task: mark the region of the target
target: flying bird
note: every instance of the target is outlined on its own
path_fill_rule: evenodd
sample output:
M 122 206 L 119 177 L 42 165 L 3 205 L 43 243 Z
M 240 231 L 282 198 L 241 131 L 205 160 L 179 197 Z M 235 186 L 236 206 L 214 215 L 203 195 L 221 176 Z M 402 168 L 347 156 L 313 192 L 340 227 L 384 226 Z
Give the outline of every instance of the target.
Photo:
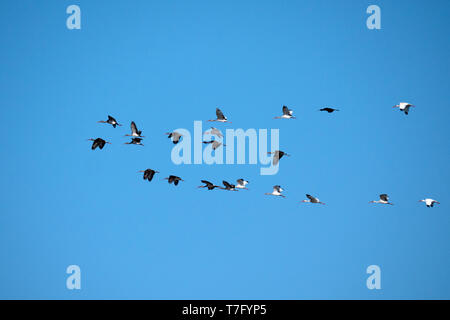
M 404 115 L 408 115 L 409 111 L 410 106 L 411 107 L 415 107 L 414 105 L 404 102 L 402 102 L 397 105 L 393 106 L 393 108 L 400 108 L 398 109 L 406 114 Z
M 319 110 L 320 111 L 325 111 L 329 113 L 331 113 L 335 111 L 340 111 L 337 109 L 332 108 L 328 107 L 326 107 Z
M 225 117 L 221 110 L 218 108 L 216 108 L 216 113 L 217 119 L 212 120 L 208 120 L 208 121 L 213 122 L 215 121 L 225 123 L 225 122 L 232 123 L 226 119 L 228 118 L 226 117 Z
M 236 180 L 237 184 L 235 187 L 237 189 L 244 189 L 248 190 L 248 188 L 246 186 L 249 182 L 241 178 Z
M 86 139 L 89 141 L 93 141 L 91 149 L 94 150 L 98 147 L 100 149 L 104 149 L 102 148 L 106 145 L 104 144 L 111 144 L 110 142 L 103 140 L 105 139 L 99 138 L 94 139 L 90 138 L 92 139 Z
M 144 180 L 148 180 L 150 182 L 153 178 L 155 174 L 155 173 L 159 173 L 160 172 L 155 170 L 149 169 L 145 169 L 147 170 L 141 170 L 137 172 L 143 172 L 144 174 L 143 173 L 143 178 Z
M 293 110 L 289 109 L 288 107 L 284 105 L 282 108 L 283 115 L 281 116 L 274 117 L 274 119 L 295 119 L 295 117 L 293 115 Z
M 265 193 L 265 195 L 269 195 L 278 196 L 285 198 L 285 196 L 281 193 L 285 190 L 279 185 L 275 185 L 274 187 L 273 185 L 273 189 L 272 193 Z
M 428 208 L 429 206 L 429 208 L 434 206 L 434 204 L 439 204 L 441 203 L 433 199 L 427 198 L 426 199 L 420 200 L 419 201 L 419 202 L 423 202 L 425 203 Z
M 125 136 L 136 137 L 144 138 L 145 137 L 141 135 L 142 133 L 143 132 L 138 130 L 136 125 L 134 121 L 132 121 L 130 126 L 131 128 L 131 132 L 132 132 L 130 136 L 130 134 L 126 134 Z
M 382 194 L 379 196 L 379 200 L 373 201 L 368 202 L 371 203 L 375 203 L 386 204 L 393 205 L 393 204 L 389 202 L 389 196 L 386 194 Z
M 268 154 L 273 154 L 273 165 L 277 165 L 278 164 L 280 159 L 284 156 L 291 156 L 283 151 L 277 150 L 273 152 L 268 152 Z
M 237 191 L 235 185 L 233 184 L 228 183 L 227 181 L 223 181 L 223 186 L 224 184 L 225 188 L 224 187 L 220 187 L 221 189 L 231 191 Z
M 222 143 L 216 140 L 211 140 L 209 141 L 203 141 L 204 144 L 212 144 L 212 149 L 215 150 L 222 145 Z M 223 146 L 226 146 L 224 143 Z
M 320 204 L 324 205 L 326 204 L 322 202 L 317 198 L 308 194 L 306 194 L 306 198 L 307 196 L 308 200 L 303 200 L 300 202 L 309 203 Z
M 209 190 L 213 190 L 215 188 L 222 188 L 219 186 L 215 185 L 212 183 L 206 180 L 202 180 L 200 181 L 206 185 L 199 186 L 198 188 L 207 188 Z
M 184 181 L 184 180 L 177 176 L 171 175 L 169 177 L 163 178 L 169 181 L 168 182 L 169 184 L 173 183 L 176 187 L 178 185 L 179 181 Z
M 223 134 L 222 133 L 219 129 L 213 127 L 212 126 L 210 131 L 207 131 L 203 134 L 207 134 L 214 135 L 220 138 L 223 138 Z
M 168 138 L 171 138 L 173 143 L 173 144 L 177 144 L 180 140 L 180 139 L 182 136 L 181 134 L 175 131 L 173 132 L 166 133 L 167 136 L 168 134 Z
M 141 142 L 143 139 L 141 138 L 131 138 L 133 139 L 129 142 L 123 143 L 126 144 L 132 144 L 144 146 Z
M 98 123 L 106 123 L 111 124 L 115 129 L 116 127 L 117 126 L 121 126 L 121 124 L 119 124 L 116 120 L 116 119 L 109 115 L 108 116 L 108 120 L 104 121 L 98 121 Z

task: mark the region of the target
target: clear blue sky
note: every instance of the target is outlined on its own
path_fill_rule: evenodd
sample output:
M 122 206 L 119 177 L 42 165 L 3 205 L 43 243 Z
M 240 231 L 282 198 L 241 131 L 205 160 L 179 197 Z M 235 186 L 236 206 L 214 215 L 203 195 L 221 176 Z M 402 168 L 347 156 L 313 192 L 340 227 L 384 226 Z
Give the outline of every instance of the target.
M 193 1 L 11 1 L 0 1 L 0 78 L 1 132 L 0 298 L 49 299 L 117 299 L 357 299 L 450 298 L 449 131 L 449 59 L 450 1 L 439 1 Z M 281 161 L 280 172 L 274 176 L 261 176 L 256 165 L 174 165 L 169 158 L 173 146 L 163 133 L 178 128 L 192 129 L 193 121 L 211 119 L 219 106 L 233 123 L 219 128 L 279 128 L 281 149 L 293 155 Z M 233 181 L 242 177 L 250 181 L 249 191 L 233 192 L 197 190 L 200 179 Z M 65 270 L 71 263 L 82 267 L 82 290 L 67 291 Z M 66 29 L 66 8 L 73 3 L 82 7 L 82 30 Z M 375 263 L 382 268 L 381 291 L 366 289 L 366 267 Z M 373 3 L 381 6 L 382 30 L 366 29 L 366 8 Z M 122 145 L 133 119 L 143 131 L 145 147 Z M 113 142 L 101 151 L 91 151 L 87 138 L 103 137 Z M 294 109 L 298 120 L 274 120 L 284 103 Z M 151 183 L 145 182 L 137 171 L 148 167 L 162 171 Z M 406 116 L 391 107 L 404 100 L 418 106 Z M 275 183 L 284 186 L 286 199 L 264 196 Z M 307 192 L 318 196 L 327 206 L 299 204 Z M 369 205 L 381 193 L 388 193 L 395 206 Z M 110 114 L 126 125 L 120 128 L 95 123 Z M 161 179 L 173 173 L 187 180 L 176 188 Z M 430 210 L 417 200 L 433 197 L 442 204 Z M 326 114 L 316 110 L 327 105 L 341 109 L 340 113 Z

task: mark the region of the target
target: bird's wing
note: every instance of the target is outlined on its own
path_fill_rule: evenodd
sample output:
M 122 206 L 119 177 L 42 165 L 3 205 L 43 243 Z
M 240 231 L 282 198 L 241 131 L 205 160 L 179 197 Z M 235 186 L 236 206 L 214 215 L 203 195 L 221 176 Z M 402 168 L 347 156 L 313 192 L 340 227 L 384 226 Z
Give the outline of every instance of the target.
M 314 201 L 315 199 L 316 198 L 308 194 L 306 194 L 306 196 L 310 201 Z
M 211 131 L 212 134 L 217 136 L 221 138 L 223 137 L 223 136 L 222 132 L 218 129 L 217 128 L 213 128 Z
M 232 188 L 231 183 L 230 185 L 227 181 L 223 181 L 223 185 L 227 188 Z
M 150 182 L 153 178 L 155 174 L 155 171 L 153 170 L 148 170 L 147 175 L 149 177 L 147 177 Z
M 381 194 L 380 197 L 380 199 L 387 202 L 389 199 L 388 195 L 386 194 Z
M 179 139 L 182 135 L 181 134 L 177 132 L 173 132 L 172 135 L 174 140 L 179 140 Z
M 287 106 L 283 106 L 282 109 L 284 115 L 290 115 L 290 111 L 288 107 Z
M 221 120 L 225 120 L 226 119 L 224 115 L 220 109 L 218 108 L 216 108 L 216 114 L 217 118 Z
M 116 122 L 115 118 L 111 117 L 113 116 L 108 115 L 108 120 Z
M 280 158 L 278 153 L 275 153 L 274 157 L 273 158 L 273 165 L 277 165 L 279 162 Z
M 202 180 L 200 181 L 208 186 L 212 186 L 213 184 L 210 182 L 206 180 Z
M 137 134 L 137 127 L 134 121 L 132 121 L 131 124 L 131 130 L 133 134 Z

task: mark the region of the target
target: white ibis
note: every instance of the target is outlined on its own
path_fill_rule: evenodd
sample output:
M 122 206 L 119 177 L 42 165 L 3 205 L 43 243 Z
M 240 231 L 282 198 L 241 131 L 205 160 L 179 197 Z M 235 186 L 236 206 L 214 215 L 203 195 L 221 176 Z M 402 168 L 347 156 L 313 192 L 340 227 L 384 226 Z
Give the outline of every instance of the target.
M 332 113 L 336 111 L 340 111 L 337 109 L 332 108 L 328 107 L 326 107 L 319 110 L 320 111 L 325 111 L 329 113 Z
M 102 148 L 106 145 L 104 144 L 111 144 L 110 142 L 106 141 L 105 140 L 101 138 L 95 138 L 97 139 L 90 138 L 92 139 L 86 139 L 89 141 L 93 141 L 91 149 L 94 150 L 98 147 L 100 149 L 104 149 Z
M 152 169 L 148 169 L 144 170 L 137 171 L 139 172 L 143 172 L 144 174 L 143 173 L 143 178 L 144 180 L 148 180 L 150 182 L 153 178 L 155 174 L 155 173 L 159 173 L 160 172 Z
M 217 118 L 213 120 L 208 120 L 209 122 L 213 122 L 215 121 L 225 123 L 225 122 L 232 123 L 226 119 L 228 118 L 226 117 L 225 117 L 221 110 L 218 108 L 216 108 L 216 114 Z
M 212 144 L 212 149 L 215 150 L 222 145 L 225 146 L 227 145 L 223 144 L 220 142 L 216 140 L 211 140 L 209 141 L 203 141 L 204 144 Z
M 145 137 L 141 135 L 142 133 L 143 132 L 138 130 L 136 125 L 134 121 L 132 121 L 130 126 L 131 128 L 131 132 L 132 132 L 130 136 L 130 134 L 126 134 L 125 136 L 136 137 L 144 138 Z
M 272 193 L 265 193 L 265 195 L 269 195 L 278 196 L 285 198 L 285 196 L 281 193 L 285 190 L 279 185 L 275 185 L 274 187 L 273 185 L 273 189 Z
M 418 201 L 420 202 L 424 202 L 428 208 L 433 207 L 435 203 L 436 204 L 440 204 L 441 203 L 433 199 L 427 198 L 426 199 L 420 200 Z
M 379 200 L 373 201 L 368 202 L 371 203 L 375 203 L 386 204 L 393 205 L 393 204 L 389 202 L 389 196 L 386 194 L 380 194 L 379 196 Z
M 283 115 L 281 116 L 274 117 L 274 119 L 295 119 L 295 117 L 293 115 L 293 110 L 289 109 L 288 107 L 284 105 L 282 108 Z
M 144 146 L 141 141 L 142 141 L 142 138 L 131 138 L 133 139 L 129 142 L 124 143 L 124 144 L 128 144 L 132 145 L 131 144 Z
M 221 189 L 229 191 L 237 191 L 235 185 L 233 184 L 228 183 L 227 181 L 224 181 L 222 182 L 225 187 L 224 189 L 224 187 L 220 187 Z
M 284 156 L 291 156 L 283 151 L 277 150 L 273 152 L 268 152 L 268 154 L 273 154 L 273 165 L 277 165 L 278 164 L 280 159 Z
M 235 187 L 237 189 L 244 189 L 248 190 L 248 188 L 246 186 L 249 182 L 241 178 L 236 180 L 237 184 Z
M 212 126 L 210 131 L 206 131 L 205 134 L 215 135 L 216 136 L 220 138 L 223 138 L 223 136 L 222 132 L 218 129 L 214 127 L 213 128 Z
M 166 181 L 167 179 L 169 184 L 173 183 L 176 187 L 178 185 L 179 181 L 184 181 L 184 180 L 177 176 L 171 175 L 168 177 L 164 178 Z
M 212 183 L 206 180 L 202 180 L 200 181 L 206 185 L 200 186 L 197 188 L 207 188 L 209 190 L 213 190 L 215 188 L 222 188 L 219 186 L 215 185 Z
M 324 205 L 326 204 L 322 202 L 317 198 L 311 195 L 307 194 L 306 193 L 306 198 L 307 196 L 308 200 L 303 200 L 300 202 L 309 203 L 320 204 Z
M 411 107 L 415 107 L 415 106 L 409 103 L 403 102 L 402 102 L 397 105 L 393 106 L 393 108 L 400 108 L 398 109 L 406 114 L 404 115 L 408 115 L 409 111 L 410 106 Z
M 106 123 L 111 124 L 115 129 L 116 127 L 117 126 L 121 126 L 121 124 L 119 124 L 116 120 L 116 119 L 109 115 L 108 116 L 108 120 L 104 121 L 98 121 L 98 123 Z
M 175 131 L 173 132 L 166 133 L 167 136 L 168 134 L 168 138 L 171 138 L 173 143 L 173 144 L 177 144 L 180 140 L 180 139 L 182 136 L 181 134 Z

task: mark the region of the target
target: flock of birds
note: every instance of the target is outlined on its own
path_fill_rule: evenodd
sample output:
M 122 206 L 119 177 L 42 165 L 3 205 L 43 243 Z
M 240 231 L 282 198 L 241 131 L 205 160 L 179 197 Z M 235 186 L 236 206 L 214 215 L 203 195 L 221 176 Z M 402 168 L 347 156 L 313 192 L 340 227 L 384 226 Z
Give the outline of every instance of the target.
M 201 180 L 202 185 L 197 188 L 206 188 L 209 190 L 220 189 L 230 191 L 249 190 L 246 186 L 250 183 L 246 180 L 241 178 L 236 180 L 236 184 L 232 184 L 226 181 L 222 181 L 223 186 L 216 185 L 208 180 Z M 143 141 L 142 131 L 138 130 L 134 120 L 131 123 L 131 134 L 124 135 L 130 137 L 132 141 L 124 143 L 144 146 Z M 96 148 L 103 149 L 105 145 L 112 143 L 100 138 L 92 139 L 87 139 L 93 142 L 91 148 L 94 151 Z M 286 106 L 282 106 L 282 116 L 273 117 L 276 119 L 296 119 L 293 115 L 293 111 Z M 280 150 L 276 150 L 267 154 L 273 154 L 272 165 L 277 165 L 283 156 L 288 156 L 290 155 Z M 210 122 L 231 123 L 219 108 L 216 108 L 216 119 L 208 120 Z M 151 169 L 137 171 L 143 174 L 143 179 L 150 182 L 158 171 Z M 406 115 L 408 115 L 410 108 L 415 106 L 407 102 L 402 102 L 392 108 L 397 108 Z M 276 196 L 286 198 L 282 193 L 285 190 L 279 185 L 274 185 L 271 193 L 265 193 L 265 195 Z M 369 203 L 374 203 L 392 205 L 387 194 L 379 194 L 379 200 L 370 201 Z M 306 193 L 307 199 L 300 201 L 304 203 L 320 204 L 325 205 L 325 203 L 320 201 L 318 198 Z M 175 132 L 170 132 L 165 134 L 171 139 L 174 144 L 178 143 L 182 137 L 182 134 Z M 108 115 L 107 121 L 98 121 L 98 123 L 104 123 L 112 125 L 114 128 L 121 126 L 114 117 Z M 171 174 L 169 177 L 164 178 L 170 184 L 178 185 L 180 181 L 185 181 L 181 178 Z M 205 144 L 211 144 L 213 150 L 226 145 L 217 140 L 202 141 Z M 204 133 L 215 136 L 219 138 L 224 138 L 222 133 L 218 128 L 211 127 L 211 130 Z M 418 202 L 424 202 L 429 209 L 440 202 L 430 198 L 427 198 Z M 325 112 L 332 113 L 340 110 L 328 107 L 326 107 L 318 110 Z

